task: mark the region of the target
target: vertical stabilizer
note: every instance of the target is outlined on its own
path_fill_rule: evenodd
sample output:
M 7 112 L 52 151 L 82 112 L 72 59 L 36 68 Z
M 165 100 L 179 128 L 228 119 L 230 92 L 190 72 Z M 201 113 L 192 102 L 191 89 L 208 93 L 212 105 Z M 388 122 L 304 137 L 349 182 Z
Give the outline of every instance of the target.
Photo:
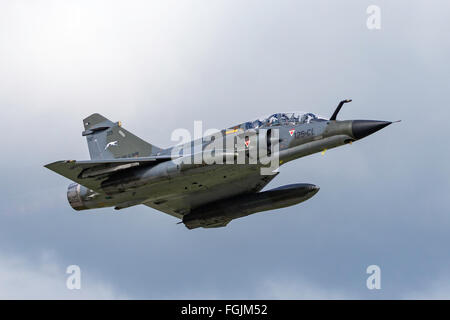
M 110 159 L 121 158 L 142 157 L 154 155 L 160 151 L 161 149 L 146 142 L 123 128 L 120 122 L 113 122 L 99 114 L 95 113 L 84 119 L 83 122 L 85 130 L 81 135 L 86 136 L 91 159 Z

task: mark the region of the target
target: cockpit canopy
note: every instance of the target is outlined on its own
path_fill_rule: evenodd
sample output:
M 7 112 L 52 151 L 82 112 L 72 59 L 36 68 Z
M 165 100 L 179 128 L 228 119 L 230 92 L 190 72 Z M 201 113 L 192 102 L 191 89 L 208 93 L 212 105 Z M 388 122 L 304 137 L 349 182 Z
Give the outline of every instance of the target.
M 240 128 L 245 130 L 261 128 L 266 128 L 275 126 L 286 125 L 294 125 L 310 123 L 312 122 L 327 121 L 327 119 L 322 118 L 312 113 L 302 112 L 289 112 L 287 113 L 276 113 L 269 116 L 259 118 L 255 120 L 246 122 L 240 125 L 232 127 L 236 129 Z

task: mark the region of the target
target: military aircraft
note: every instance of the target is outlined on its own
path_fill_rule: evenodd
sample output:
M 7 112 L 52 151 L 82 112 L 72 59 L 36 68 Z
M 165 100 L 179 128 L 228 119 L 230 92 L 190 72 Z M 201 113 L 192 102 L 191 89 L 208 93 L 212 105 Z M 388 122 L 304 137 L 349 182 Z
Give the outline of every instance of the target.
M 186 148 L 174 147 L 163 149 L 146 142 L 123 128 L 120 121 L 115 123 L 96 113 L 83 120 L 84 130 L 81 135 L 86 137 L 91 160 L 81 161 L 69 160 L 53 162 L 44 166 L 75 182 L 69 185 L 67 193 L 68 201 L 74 210 L 80 210 L 113 207 L 118 210 L 142 204 L 181 219 L 187 229 L 225 227 L 231 220 L 259 212 L 291 206 L 309 199 L 318 192 L 319 187 L 312 184 L 299 183 L 287 185 L 265 191 L 261 191 L 278 173 L 278 167 L 292 160 L 354 142 L 363 138 L 391 124 L 391 121 L 359 120 L 337 120 L 337 116 L 343 105 L 352 100 L 342 100 L 331 117 L 327 119 L 308 113 L 291 112 L 274 114 L 243 123 L 185 143 Z M 268 167 L 269 160 L 276 163 L 275 167 Z M 268 173 L 262 174 L 262 168 L 268 168 Z

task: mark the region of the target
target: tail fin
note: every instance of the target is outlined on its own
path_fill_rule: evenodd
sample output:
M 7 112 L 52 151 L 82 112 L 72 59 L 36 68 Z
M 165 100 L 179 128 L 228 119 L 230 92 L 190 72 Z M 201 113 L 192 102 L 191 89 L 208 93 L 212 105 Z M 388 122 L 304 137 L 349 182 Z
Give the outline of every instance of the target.
M 86 136 L 91 159 L 111 159 L 120 158 L 143 157 L 157 154 L 161 149 L 148 143 L 124 129 L 119 122 L 114 123 L 97 113 L 95 113 L 84 119 L 83 122 L 85 130 L 81 135 Z

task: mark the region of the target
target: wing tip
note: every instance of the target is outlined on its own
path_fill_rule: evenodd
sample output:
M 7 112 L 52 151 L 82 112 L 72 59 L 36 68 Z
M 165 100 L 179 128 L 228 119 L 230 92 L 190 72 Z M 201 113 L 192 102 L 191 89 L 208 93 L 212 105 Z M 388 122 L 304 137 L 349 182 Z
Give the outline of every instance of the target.
M 65 163 L 74 163 L 77 161 L 75 160 L 60 160 L 58 161 L 57 161 L 43 165 L 43 167 L 47 168 L 52 170 L 52 166 L 53 167 L 58 164 Z

